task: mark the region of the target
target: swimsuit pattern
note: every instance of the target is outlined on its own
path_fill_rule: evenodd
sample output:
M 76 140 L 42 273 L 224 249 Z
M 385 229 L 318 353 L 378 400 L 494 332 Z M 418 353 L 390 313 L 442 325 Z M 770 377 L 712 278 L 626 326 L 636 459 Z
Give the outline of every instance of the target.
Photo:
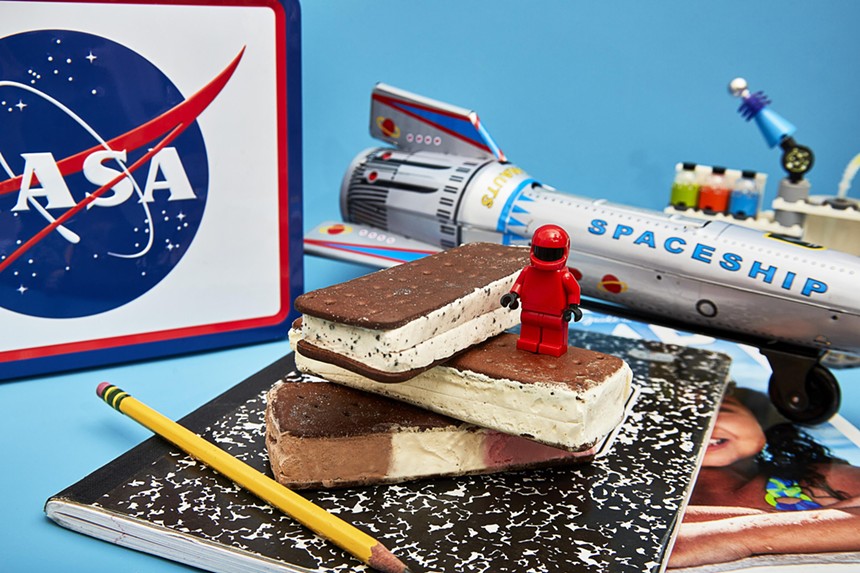
M 802 492 L 802 488 L 794 481 L 775 477 L 771 477 L 766 486 L 766 490 L 765 501 L 778 510 L 785 511 L 791 511 L 817 509 L 822 506 L 814 501 L 807 495 Z M 787 503 L 784 500 L 786 499 L 797 500 Z

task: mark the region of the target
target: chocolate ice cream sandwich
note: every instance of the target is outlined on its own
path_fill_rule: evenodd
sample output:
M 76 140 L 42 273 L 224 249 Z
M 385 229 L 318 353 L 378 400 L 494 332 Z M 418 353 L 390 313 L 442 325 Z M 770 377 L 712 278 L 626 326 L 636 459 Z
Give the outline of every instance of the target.
M 506 333 L 491 338 L 408 380 L 397 384 L 381 383 L 336 364 L 320 361 L 304 354 L 301 343 L 297 344 L 296 363 L 299 369 L 337 383 L 400 400 L 466 422 L 516 436 L 528 438 L 553 447 L 576 451 L 590 447 L 607 434 L 621 421 L 632 378 L 632 372 L 626 362 L 616 357 L 580 348 L 571 348 L 560 357 L 530 353 L 516 348 L 517 335 Z M 291 338 L 294 342 L 303 335 L 301 329 L 292 329 Z
M 410 378 L 476 343 L 509 329 L 519 322 L 519 312 L 512 312 L 499 304 L 500 298 L 509 291 L 519 272 L 529 261 L 528 249 L 488 243 L 472 243 L 299 296 L 294 307 L 303 314 L 303 336 L 298 347 L 302 354 L 317 361 L 332 363 L 379 382 L 399 382 Z

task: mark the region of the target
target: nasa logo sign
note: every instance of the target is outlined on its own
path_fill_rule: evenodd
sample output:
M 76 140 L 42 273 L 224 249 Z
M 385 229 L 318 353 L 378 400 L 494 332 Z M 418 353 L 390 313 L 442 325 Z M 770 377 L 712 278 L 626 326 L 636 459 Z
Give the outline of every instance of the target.
M 98 35 L 68 30 L 38 30 L 0 38 L 0 228 L 0 307 L 33 317 L 58 318 L 86 317 L 117 308 L 145 294 L 162 281 L 180 262 L 191 246 L 206 210 L 209 175 L 206 145 L 196 118 L 216 98 L 241 60 L 241 52 L 225 70 L 195 94 L 182 94 L 157 65 L 126 46 Z
M 0 221 L 0 380 L 284 338 L 296 314 L 291 301 L 303 290 L 300 11 L 297 0 L 125 0 L 119 2 L 0 0 Z

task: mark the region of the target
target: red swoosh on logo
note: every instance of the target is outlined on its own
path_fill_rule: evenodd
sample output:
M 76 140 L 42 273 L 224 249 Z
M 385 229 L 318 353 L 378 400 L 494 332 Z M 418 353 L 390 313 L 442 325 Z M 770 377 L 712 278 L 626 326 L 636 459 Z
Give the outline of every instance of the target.
M 244 47 L 232 62 L 208 84 L 188 99 L 150 121 L 134 129 L 107 142 L 109 148 L 136 149 L 169 131 L 165 137 L 152 149 L 128 168 L 128 172 L 132 173 L 144 164 L 185 130 L 215 98 L 227 83 L 238 65 L 244 53 Z M 61 215 L 14 251 L 0 263 L 0 273 L 4 270 L 28 250 L 127 176 L 122 173 L 86 197 Z M 59 170 L 64 176 L 82 170 L 85 157 L 95 151 L 104 148 L 98 145 L 85 151 L 65 159 L 57 163 Z M 0 194 L 9 192 L 19 188 L 21 176 L 0 183 Z
M 179 124 L 190 125 L 208 106 L 217 96 L 229 80 L 237 67 L 245 51 L 244 47 L 229 65 L 204 87 L 187 99 L 154 119 L 108 141 L 106 145 L 112 149 L 134 150 L 166 133 Z M 87 156 L 96 151 L 104 149 L 100 144 L 56 162 L 60 172 L 64 176 L 80 172 Z M 0 182 L 0 195 L 20 190 L 22 176 L 17 177 Z

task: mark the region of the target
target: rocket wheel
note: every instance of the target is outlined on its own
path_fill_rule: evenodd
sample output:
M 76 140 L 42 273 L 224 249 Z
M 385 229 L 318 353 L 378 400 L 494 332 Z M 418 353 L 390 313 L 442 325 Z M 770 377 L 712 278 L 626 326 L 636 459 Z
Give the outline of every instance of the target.
M 831 371 L 817 363 L 808 372 L 804 385 L 806 400 L 798 400 L 796 396 L 784 393 L 772 377 L 769 384 L 769 394 L 772 402 L 779 412 L 792 422 L 808 425 L 814 425 L 822 423 L 830 419 L 839 409 L 841 401 L 841 390 Z

